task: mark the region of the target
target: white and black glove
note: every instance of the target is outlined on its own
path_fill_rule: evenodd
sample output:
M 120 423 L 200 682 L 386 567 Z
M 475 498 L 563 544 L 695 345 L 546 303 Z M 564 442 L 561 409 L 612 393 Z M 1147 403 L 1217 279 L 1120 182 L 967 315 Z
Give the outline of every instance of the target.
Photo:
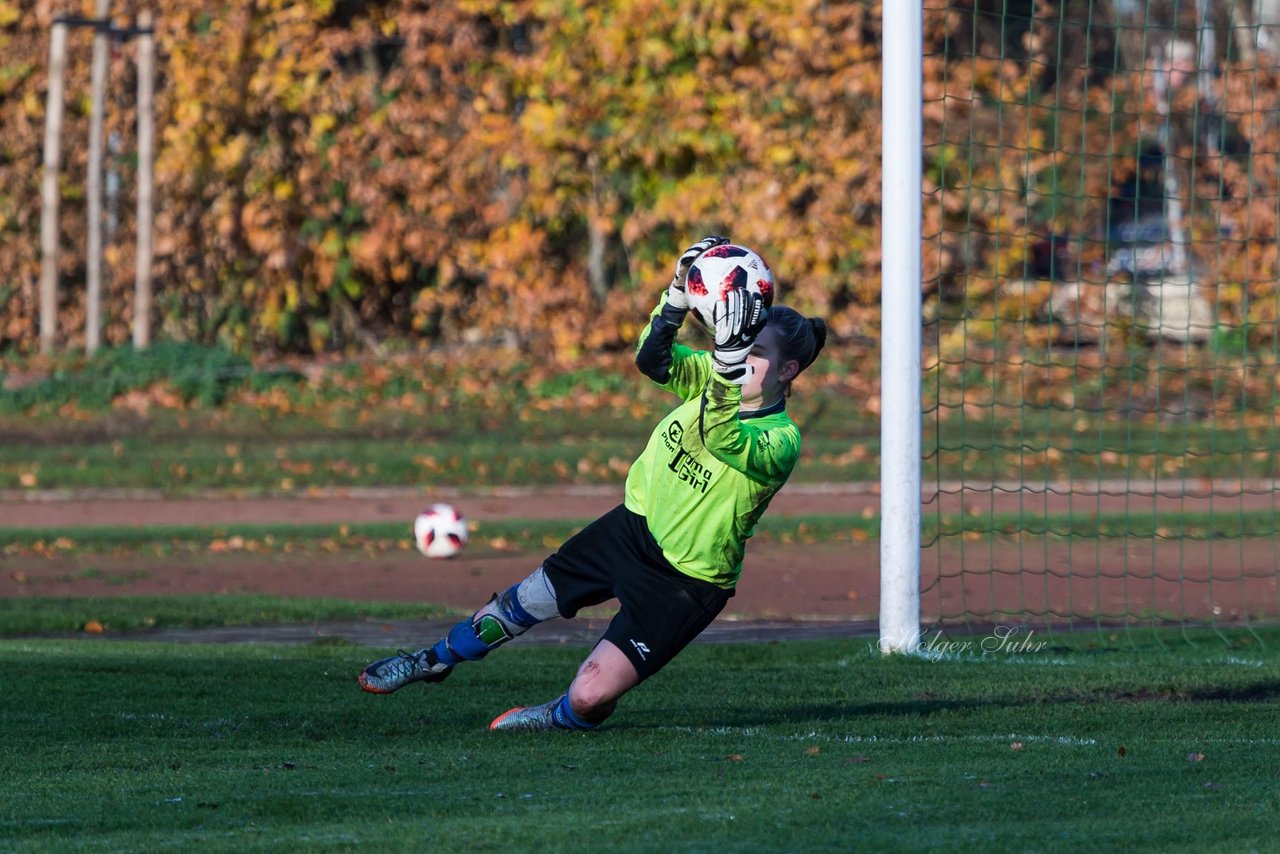
M 705 237 L 685 250 L 676 263 L 675 272 L 668 289 L 667 305 L 682 312 L 687 312 L 690 307 L 687 292 L 687 279 L 689 271 L 696 259 L 711 248 L 729 243 L 729 238 L 715 235 Z
M 735 289 L 728 292 L 724 300 L 716 304 L 713 310 L 713 324 L 715 336 L 714 368 L 724 378 L 738 384 L 744 384 L 752 377 L 753 369 L 746 361 L 757 336 L 767 322 L 767 310 L 761 295 L 741 289 Z

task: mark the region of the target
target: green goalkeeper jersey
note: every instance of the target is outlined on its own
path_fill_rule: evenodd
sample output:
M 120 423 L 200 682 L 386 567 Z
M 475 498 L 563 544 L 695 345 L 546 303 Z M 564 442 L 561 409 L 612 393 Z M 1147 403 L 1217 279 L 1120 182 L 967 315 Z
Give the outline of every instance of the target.
M 745 544 L 774 495 L 783 486 L 800 456 L 800 430 L 785 411 L 784 401 L 759 412 L 740 412 L 741 388 L 716 374 L 711 353 L 672 342 L 668 378 L 659 384 L 684 401 L 657 425 L 644 450 L 629 471 L 625 487 L 625 507 L 646 518 L 649 529 L 669 562 L 681 572 L 731 590 L 741 574 Z M 636 348 L 643 347 L 664 304 L 658 304 Z

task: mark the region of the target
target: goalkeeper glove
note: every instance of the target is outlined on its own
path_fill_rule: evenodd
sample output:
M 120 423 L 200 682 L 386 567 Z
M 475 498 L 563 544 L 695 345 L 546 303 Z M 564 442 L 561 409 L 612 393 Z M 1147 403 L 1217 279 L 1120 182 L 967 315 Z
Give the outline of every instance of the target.
M 758 334 L 767 322 L 767 311 L 761 295 L 741 289 L 735 289 L 728 292 L 723 301 L 717 303 L 713 311 L 713 324 L 715 335 L 714 368 L 722 377 L 738 384 L 746 383 L 753 375 L 753 368 L 746 361 Z
M 667 305 L 677 309 L 682 312 L 687 312 L 690 307 L 687 292 L 687 279 L 689 271 L 696 259 L 705 252 L 713 247 L 729 243 L 729 238 L 714 235 L 705 237 L 685 250 L 676 263 L 675 272 L 668 289 L 667 300 Z

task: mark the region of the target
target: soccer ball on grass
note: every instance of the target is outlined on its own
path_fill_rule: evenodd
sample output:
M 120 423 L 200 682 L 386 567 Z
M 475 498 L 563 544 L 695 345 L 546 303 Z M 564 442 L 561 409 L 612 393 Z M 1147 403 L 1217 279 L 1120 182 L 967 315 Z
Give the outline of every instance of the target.
M 740 289 L 760 294 L 766 308 L 771 307 L 774 301 L 775 285 L 772 271 L 760 256 L 751 249 L 735 244 L 725 244 L 711 248 L 698 257 L 690 267 L 687 279 L 687 293 L 692 314 L 705 330 L 712 331 L 715 305 L 722 302 L 730 291 Z
M 468 529 L 466 520 L 452 505 L 441 503 L 432 505 L 417 516 L 413 525 L 415 545 L 422 554 L 429 558 L 449 558 L 459 553 L 468 540 Z

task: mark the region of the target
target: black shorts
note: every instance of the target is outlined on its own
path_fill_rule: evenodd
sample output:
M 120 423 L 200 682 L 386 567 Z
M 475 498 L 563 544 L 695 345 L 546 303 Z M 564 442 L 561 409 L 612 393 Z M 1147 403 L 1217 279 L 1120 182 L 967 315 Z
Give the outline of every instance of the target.
M 572 619 L 581 609 L 616 598 L 621 606 L 603 636 L 625 653 L 637 670 L 642 681 L 657 672 L 709 625 L 732 597 L 734 592 L 679 572 L 666 559 L 649 530 L 645 518 L 619 505 L 570 538 L 543 563 L 543 568 L 554 589 L 560 615 Z

